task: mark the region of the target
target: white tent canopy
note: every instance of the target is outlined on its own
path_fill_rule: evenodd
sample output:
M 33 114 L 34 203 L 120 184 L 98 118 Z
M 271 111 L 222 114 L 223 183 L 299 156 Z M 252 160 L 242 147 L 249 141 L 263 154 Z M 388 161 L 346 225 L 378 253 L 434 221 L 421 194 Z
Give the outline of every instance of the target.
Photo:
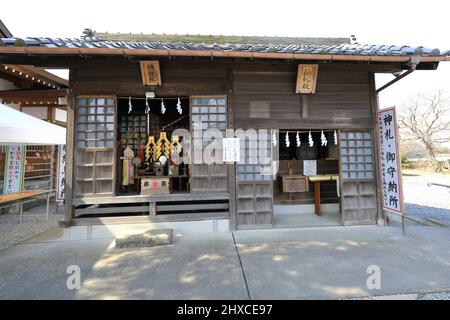
M 0 103 L 0 145 L 12 145 L 16 144 L 33 145 L 64 145 L 66 142 L 66 129 L 21 112 Z

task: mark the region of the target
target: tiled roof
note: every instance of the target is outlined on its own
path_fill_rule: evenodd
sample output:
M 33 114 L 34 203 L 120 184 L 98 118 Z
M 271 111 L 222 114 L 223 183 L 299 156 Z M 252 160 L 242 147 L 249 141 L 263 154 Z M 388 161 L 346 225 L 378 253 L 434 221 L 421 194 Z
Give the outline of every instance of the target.
M 125 49 L 131 50 L 136 49 L 152 50 L 207 51 L 268 53 L 311 54 L 334 55 L 340 55 L 349 56 L 353 55 L 364 56 L 407 56 L 411 55 L 432 56 L 446 56 L 450 55 L 450 50 L 442 52 L 439 49 L 433 48 L 391 45 L 378 45 L 356 44 L 345 43 L 341 44 L 311 44 L 276 41 L 277 38 L 272 38 L 273 42 L 266 41 L 259 43 L 201 43 L 181 41 L 133 41 L 105 40 L 95 37 L 86 37 L 77 39 L 47 38 L 4 38 L 0 39 L 0 47 L 21 47 L 74 48 Z M 265 40 L 271 40 L 267 36 Z M 317 39 L 328 39 L 326 38 L 314 38 Z
M 0 36 L 5 37 L 13 37 L 13 35 L 11 33 L 1 20 L 0 21 Z
M 96 32 L 95 36 L 100 39 L 106 41 L 148 42 L 168 42 L 201 43 L 212 44 L 216 43 L 225 44 L 270 44 L 289 45 L 293 44 L 314 45 L 338 45 L 351 42 L 349 37 L 288 37 L 266 36 L 252 36 L 220 35 L 197 35 L 187 34 L 183 35 L 179 34 L 159 34 L 107 33 L 100 33 Z

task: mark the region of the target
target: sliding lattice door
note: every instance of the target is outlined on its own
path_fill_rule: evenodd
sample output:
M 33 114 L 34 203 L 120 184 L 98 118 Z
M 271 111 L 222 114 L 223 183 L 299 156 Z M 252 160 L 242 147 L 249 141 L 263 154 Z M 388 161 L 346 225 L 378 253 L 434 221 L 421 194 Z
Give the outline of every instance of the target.
M 376 222 L 376 216 L 377 212 L 376 207 L 377 203 L 376 198 L 374 162 L 373 134 L 369 131 L 341 131 L 340 136 L 341 177 L 342 177 L 341 190 L 343 220 L 345 225 L 354 224 L 371 224 Z
M 207 129 L 218 129 L 224 138 L 226 134 L 227 122 L 227 111 L 226 96 L 214 97 L 201 96 L 199 97 L 191 97 L 190 101 L 191 109 L 191 130 L 194 139 L 200 139 L 205 136 Z M 191 192 L 228 192 L 228 164 L 209 164 L 203 163 L 201 164 L 190 164 L 190 186 Z M 211 141 L 203 139 L 203 150 Z
M 77 97 L 75 115 L 76 122 L 75 141 L 75 160 L 74 164 L 75 168 L 75 188 L 74 193 L 75 197 L 81 197 L 104 196 L 113 195 L 115 191 L 116 142 L 116 99 L 113 97 L 102 96 Z

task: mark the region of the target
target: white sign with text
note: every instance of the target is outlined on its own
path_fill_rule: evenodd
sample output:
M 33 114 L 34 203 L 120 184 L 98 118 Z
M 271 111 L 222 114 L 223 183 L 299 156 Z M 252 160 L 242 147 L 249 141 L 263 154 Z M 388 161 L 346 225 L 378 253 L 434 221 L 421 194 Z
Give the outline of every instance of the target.
M 377 112 L 378 124 L 379 155 L 381 182 L 381 186 L 383 195 L 383 208 L 388 211 L 402 215 L 403 215 L 403 201 L 401 189 L 401 173 L 400 156 L 398 150 L 398 135 L 397 122 L 395 108 L 389 108 Z
M 59 145 L 58 148 L 58 157 L 57 172 L 56 193 L 56 201 L 59 202 L 63 202 L 65 198 L 65 173 L 66 151 L 66 146 L 64 145 Z
M 239 162 L 240 160 L 240 139 L 238 138 L 223 138 L 223 161 L 226 162 Z
M 315 160 L 303 160 L 303 175 L 306 176 L 313 176 L 317 175 L 317 161 Z

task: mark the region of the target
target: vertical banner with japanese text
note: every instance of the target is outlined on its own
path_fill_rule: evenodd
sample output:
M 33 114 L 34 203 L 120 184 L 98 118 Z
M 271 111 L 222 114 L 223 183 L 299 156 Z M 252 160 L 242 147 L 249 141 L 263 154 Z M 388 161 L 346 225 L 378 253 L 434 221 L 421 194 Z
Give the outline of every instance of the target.
M 56 193 L 56 201 L 59 202 L 63 202 L 65 198 L 65 174 L 66 152 L 66 146 L 64 145 L 59 145 L 58 148 L 58 155 L 57 172 Z
M 25 155 L 25 147 L 20 145 L 10 145 L 7 151 L 5 163 L 4 181 L 3 192 L 5 194 L 19 192 L 23 190 L 24 173 Z
M 379 157 L 380 165 L 381 185 L 383 200 L 383 209 L 403 216 L 403 202 L 401 180 L 401 167 L 400 160 L 397 121 L 395 107 L 386 109 L 377 112 L 378 124 L 379 146 Z

